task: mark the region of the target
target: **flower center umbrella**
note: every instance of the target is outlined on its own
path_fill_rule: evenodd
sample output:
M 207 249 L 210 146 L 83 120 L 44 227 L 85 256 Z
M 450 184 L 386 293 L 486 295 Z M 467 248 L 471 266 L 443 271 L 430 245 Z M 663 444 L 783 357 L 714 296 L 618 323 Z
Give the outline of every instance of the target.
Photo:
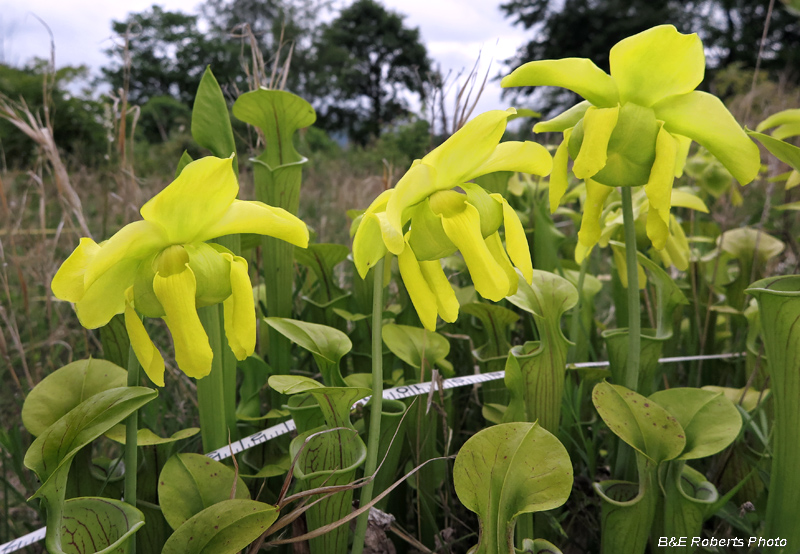
M 398 256 L 400 273 L 423 326 L 429 330 L 435 330 L 437 314 L 450 323 L 456 320 L 459 306 L 454 292 L 441 267 L 440 258 L 461 252 L 478 293 L 490 300 L 497 301 L 515 292 L 518 280 L 512 261 L 529 283 L 532 277 L 532 266 L 525 232 L 514 210 L 501 195 L 489 193 L 469 180 L 498 171 L 513 171 L 546 176 L 552 168 L 552 159 L 544 147 L 534 142 L 500 142 L 509 117 L 517 112 L 512 108 L 506 111 L 494 110 L 477 116 L 421 160 L 416 160 L 394 188 L 379 195 L 359 220 L 353 243 L 354 260 L 359 273 L 364 279 L 369 269 L 390 253 Z M 502 225 L 505 229 L 505 249 L 498 231 Z
M 164 386 L 164 361 L 145 330 L 139 315 L 165 320 L 173 338 L 176 362 L 179 368 L 192 378 L 203 378 L 211 371 L 213 353 L 196 309 L 223 302 L 225 334 L 234 353 L 240 361 L 254 352 L 256 337 L 255 309 L 247 262 L 220 245 L 207 242 L 214 238 L 232 234 L 251 233 L 273 236 L 302 247 L 308 244 L 308 230 L 303 222 L 284 210 L 258 202 L 237 200 L 239 186 L 232 168 L 233 158 L 206 157 L 188 164 L 174 181 L 141 208 L 142 220 L 127 225 L 106 241 L 99 244 L 85 237 L 55 274 L 51 287 L 56 297 L 74 303 L 79 320 L 84 327 L 95 328 L 105 325 L 117 314 L 123 313 L 133 350 L 149 378 L 159 386 Z
M 573 158 L 573 175 L 586 181 L 587 199 L 576 256 L 580 262 L 596 243 L 600 235 L 599 217 L 610 187 L 644 186 L 650 205 L 646 226 L 647 234 L 656 249 L 664 249 L 669 235 L 671 189 L 674 177 L 680 174 L 692 139 L 704 146 L 743 184 L 750 183 L 758 173 L 760 162 L 758 149 L 718 98 L 695 89 L 704 78 L 705 60 L 702 43 L 696 34 L 682 35 L 672 25 L 661 25 L 620 41 L 610 51 L 610 76 L 586 58 L 534 61 L 523 65 L 502 80 L 502 86 L 558 86 L 574 91 L 586 100 L 551 120 L 536 124 L 534 132 L 562 132 L 564 137 L 555 155 L 550 190 L 551 211 L 555 211 L 567 188 L 567 158 Z

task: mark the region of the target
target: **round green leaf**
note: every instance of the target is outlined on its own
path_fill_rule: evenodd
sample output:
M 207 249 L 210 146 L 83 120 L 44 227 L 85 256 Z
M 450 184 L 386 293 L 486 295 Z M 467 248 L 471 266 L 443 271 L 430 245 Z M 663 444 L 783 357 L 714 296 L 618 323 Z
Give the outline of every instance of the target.
M 734 441 L 742 426 L 741 416 L 731 401 L 727 399 L 723 393 L 707 390 L 691 388 L 673 388 L 654 393 L 649 397 L 675 416 L 685 431 L 686 444 L 679 459 L 695 459 L 709 456 L 721 451 Z
M 756 259 L 759 266 L 765 265 L 768 261 L 781 253 L 785 247 L 784 242 L 762 231 L 747 227 L 728 230 L 718 239 L 723 251 L 727 252 L 739 259 L 751 260 Z
M 528 285 L 524 280 L 520 278 L 518 291 L 507 299 L 514 305 L 539 317 L 558 322 L 562 314 L 576 305 L 578 300 L 578 291 L 568 280 L 553 273 L 538 270 L 534 270 L 532 284 Z
M 303 348 L 315 355 L 321 356 L 330 362 L 336 363 L 351 350 L 352 344 L 348 337 L 342 332 L 332 327 L 284 318 L 269 317 L 264 320 L 273 328 Z
M 512 539 L 515 518 L 520 514 L 549 510 L 562 505 L 570 494 L 573 480 L 572 465 L 566 450 L 557 438 L 534 423 L 507 423 L 483 429 L 468 440 L 457 455 L 453 471 L 455 490 L 461 502 L 470 510 L 478 514 L 481 524 L 478 551 L 499 552 L 513 552 Z
M 235 475 L 234 470 L 221 463 L 199 454 L 186 453 L 173 456 L 166 463 L 159 478 L 158 494 L 164 517 L 172 528 L 176 530 L 188 520 L 211 506 L 231 498 Z M 242 478 L 236 478 L 236 499 L 249 499 L 249 492 Z
M 593 390 L 592 399 L 599 414 L 612 431 L 625 442 L 655 463 L 673 459 L 681 454 L 686 443 L 685 432 L 677 419 L 654 401 L 624 387 L 603 382 L 597 384 Z
M 223 500 L 205 509 L 188 520 L 171 536 L 164 546 L 161 554 L 236 554 L 254 541 L 269 528 L 279 515 L 278 509 L 271 505 L 247 499 Z
M 415 368 L 421 368 L 423 359 L 427 361 L 428 370 L 435 364 L 439 365 L 446 358 L 450 351 L 449 341 L 443 336 L 425 329 L 412 326 L 390 324 L 383 326 L 382 333 L 383 340 L 392 353 L 406 363 Z
M 51 485 L 57 489 L 61 489 L 61 478 L 66 484 L 66 471 L 77 452 L 136 410 L 157 396 L 156 391 L 143 387 L 119 387 L 92 395 L 46 429 L 33 443 L 25 455 L 24 464 L 35 472 L 43 484 L 35 496 L 48 496 Z
M 86 399 L 102 391 L 125 386 L 127 381 L 127 372 L 122 368 L 106 360 L 90 358 L 73 362 L 55 371 L 43 379 L 26 397 L 22 410 L 22 421 L 28 431 L 35 436 L 39 436 L 50 426 Z
M 324 382 L 330 386 L 341 386 L 345 384 L 339 368 L 339 363 L 342 357 L 352 349 L 352 343 L 346 334 L 332 327 L 285 318 L 269 317 L 263 320 L 271 327 L 296 344 L 311 352 L 322 374 Z

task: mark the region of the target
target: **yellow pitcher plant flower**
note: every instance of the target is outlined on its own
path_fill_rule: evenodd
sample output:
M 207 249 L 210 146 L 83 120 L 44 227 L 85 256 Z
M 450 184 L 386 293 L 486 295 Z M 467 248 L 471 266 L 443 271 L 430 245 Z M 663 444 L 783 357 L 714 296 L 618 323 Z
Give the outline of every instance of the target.
M 164 386 L 164 360 L 149 337 L 139 315 L 164 319 L 172 335 L 177 366 L 192 378 L 202 378 L 211 372 L 213 353 L 196 309 L 223 302 L 225 334 L 234 353 L 240 361 L 254 352 L 256 337 L 255 305 L 246 260 L 221 246 L 207 241 L 224 235 L 254 233 L 276 237 L 301 247 L 308 246 L 308 230 L 303 222 L 284 210 L 258 202 L 236 200 L 239 186 L 232 168 L 233 158 L 206 157 L 188 164 L 174 181 L 141 207 L 142 220 L 127 225 L 106 241 L 99 244 L 85 237 L 54 276 L 51 287 L 55 297 L 74 303 L 81 325 L 91 329 L 105 325 L 117 314 L 123 313 L 132 348 L 149 378 L 157 385 Z
M 543 146 L 532 142 L 500 142 L 509 117 L 517 112 L 513 108 L 486 112 L 471 120 L 441 145 L 413 164 L 395 187 L 380 194 L 361 217 L 353 242 L 354 262 L 363 279 L 371 267 L 389 253 L 397 255 L 400 273 L 424 328 L 435 330 L 437 314 L 447 323 L 457 319 L 459 304 L 441 266 L 440 259 L 460 250 L 478 294 L 494 302 L 516 292 L 518 278 L 513 266 L 518 268 L 529 283 L 532 278 L 532 264 L 525 232 L 515 211 L 500 194 L 491 194 L 469 180 L 498 171 L 515 171 L 547 176 L 552 166 L 552 158 Z M 505 249 L 498 231 L 502 225 L 505 230 Z
M 713 95 L 695 90 L 704 78 L 705 60 L 702 42 L 696 34 L 681 34 L 672 25 L 661 25 L 622 40 L 611 49 L 609 75 L 587 58 L 534 61 L 524 64 L 503 79 L 502 86 L 559 86 L 575 92 L 585 100 L 554 118 L 534 125 L 534 132 L 563 132 L 564 139 L 556 151 L 549 192 L 551 211 L 555 211 L 567 188 L 567 164 L 570 157 L 574 160 L 573 174 L 586 182 L 587 198 L 576 258 L 581 261 L 598 240 L 601 231 L 598 220 L 611 187 L 643 185 L 650 203 L 645 230 L 656 249 L 664 249 L 669 235 L 671 190 L 674 178 L 681 172 L 692 140 L 707 148 L 743 186 L 756 178 L 760 162 L 759 151 L 721 101 Z
M 687 237 L 674 215 L 670 214 L 670 223 L 664 249 L 656 251 L 664 266 L 672 266 L 679 270 L 684 271 L 688 270 L 691 252 Z M 608 213 L 603 216 L 604 224 L 598 240 L 598 246 L 605 248 L 623 226 L 623 216 L 621 207 L 617 203 L 613 209 L 606 208 Z M 686 187 L 672 190 L 671 199 L 671 207 L 682 207 L 705 213 L 710 213 L 704 201 Z M 644 228 L 646 224 L 646 218 L 650 208 L 649 201 L 643 192 L 633 194 L 633 212 L 634 220 Z M 625 273 L 621 268 L 625 267 L 624 257 L 617 256 L 619 275 L 623 285 L 627 287 L 627 279 Z M 639 286 L 644 286 L 642 281 Z

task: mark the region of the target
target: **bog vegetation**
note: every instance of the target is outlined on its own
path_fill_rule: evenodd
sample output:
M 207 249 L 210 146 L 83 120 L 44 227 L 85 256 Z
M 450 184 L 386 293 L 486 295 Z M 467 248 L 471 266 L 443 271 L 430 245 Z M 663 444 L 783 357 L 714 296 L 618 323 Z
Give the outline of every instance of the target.
M 500 74 L 510 105 L 474 112 L 488 73 L 443 74 L 430 60 L 418 31 L 374 0 L 357 0 L 321 23 L 319 2 L 208 0 L 198 16 L 154 7 L 112 24 L 120 39 L 92 88 L 76 93 L 88 70 L 37 59 L 20 68 L 0 64 L 0 306 L 2 506 L 0 552 L 101 553 L 482 553 L 799 552 L 800 451 L 800 186 L 800 91 L 794 71 L 800 51 L 800 17 L 794 3 L 575 1 L 511 0 L 499 8 L 534 36 Z M 23 536 L 45 526 L 44 541 L 30 544 Z

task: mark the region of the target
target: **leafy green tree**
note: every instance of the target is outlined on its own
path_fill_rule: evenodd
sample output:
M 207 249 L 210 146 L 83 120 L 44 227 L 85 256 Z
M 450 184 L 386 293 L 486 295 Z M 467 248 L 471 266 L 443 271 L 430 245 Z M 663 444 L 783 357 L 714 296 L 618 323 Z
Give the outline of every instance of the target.
M 129 14 L 125 20 L 112 22 L 112 30 L 122 37 L 129 36 L 130 80 L 128 86 L 129 102 L 142 105 L 152 98 L 169 95 L 190 107 L 206 65 L 210 65 L 221 84 L 240 79 L 239 50 L 237 46 L 215 35 L 202 32 L 198 24 L 199 16 L 186 14 L 178 11 L 167 11 L 156 5 L 142 12 Z M 110 65 L 101 70 L 115 91 L 125 85 L 124 63 L 118 47 L 105 51 L 113 60 Z
M 55 142 L 67 157 L 67 161 L 74 159 L 84 164 L 95 165 L 102 162 L 107 150 L 106 132 L 102 124 L 103 110 L 101 102 L 70 92 L 73 83 L 88 76 L 88 69 L 84 66 L 67 66 L 56 70 L 54 74 L 48 76 L 50 120 L 53 126 L 53 134 Z M 44 79 L 50 70 L 48 61 L 35 59 L 20 69 L 0 63 L 0 93 L 13 102 L 23 100 L 33 114 L 40 113 L 44 105 Z M 7 120 L 0 118 L 0 167 L 20 168 L 28 166 L 36 153 L 36 144 Z
M 355 143 L 364 144 L 395 122 L 409 114 L 408 94 L 424 95 L 423 82 L 430 70 L 430 62 L 418 29 L 405 27 L 402 15 L 389 11 L 374 0 L 357 0 L 342 11 L 337 18 L 323 27 L 315 45 L 316 56 L 315 72 L 312 76 L 311 90 L 318 99 L 316 105 L 320 125 L 329 130 L 344 131 Z
M 270 71 L 275 56 L 280 56 L 279 65 L 285 60 L 291 49 L 291 64 L 287 75 L 285 88 L 304 97 L 309 97 L 308 78 L 313 72 L 312 46 L 319 27 L 318 22 L 319 15 L 330 5 L 330 0 L 207 0 L 199 9 L 209 25 L 211 33 L 228 41 L 240 41 L 246 24 L 250 29 Z M 246 39 L 243 46 L 248 56 L 250 44 Z
M 668 0 L 661 2 L 646 0 L 567 0 L 560 2 L 545 0 L 508 0 L 499 7 L 514 23 L 530 31 L 533 38 L 521 47 L 513 58 L 506 61 L 508 71 L 530 60 L 570 57 L 590 58 L 608 72 L 608 53 L 612 46 L 626 37 L 663 23 L 672 23 L 682 32 L 698 32 L 707 50 L 710 73 L 734 63 L 751 69 L 755 66 L 768 3 L 749 0 Z M 800 55 L 800 26 L 798 20 L 781 7 L 776 6 L 772 16 L 761 68 L 774 72 L 796 69 Z M 576 97 L 568 91 L 557 90 L 537 94 L 537 108 L 550 112 L 572 105 Z M 534 91 L 527 87 L 506 94 L 528 96 Z

